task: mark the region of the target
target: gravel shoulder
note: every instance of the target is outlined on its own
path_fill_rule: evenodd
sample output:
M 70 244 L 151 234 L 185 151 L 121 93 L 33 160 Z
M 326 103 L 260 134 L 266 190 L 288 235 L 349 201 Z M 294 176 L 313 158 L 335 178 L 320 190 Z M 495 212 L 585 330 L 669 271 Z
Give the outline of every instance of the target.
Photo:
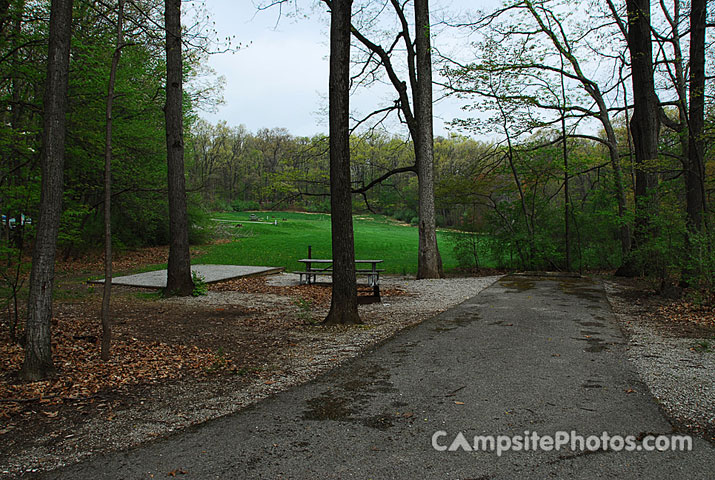
M 644 314 L 650 310 L 646 301 L 635 300 L 627 295 L 628 287 L 612 281 L 605 281 L 605 287 L 613 312 L 628 340 L 628 357 L 666 415 L 678 430 L 701 435 L 711 442 L 715 441 L 715 351 L 694 348 L 701 343 L 712 344 L 715 334 L 701 329 L 686 331 L 666 327 L 651 316 Z
M 299 327 L 292 329 L 290 343 L 278 345 L 262 360 L 261 371 L 254 375 L 225 375 L 214 378 L 186 378 L 138 389 L 129 404 L 98 414 L 93 414 L 77 425 L 57 425 L 23 447 L 22 451 L 0 456 L 0 476 L 13 476 L 47 470 L 73 463 L 96 453 L 124 449 L 171 433 L 178 430 L 235 412 L 271 395 L 311 380 L 393 336 L 399 331 L 417 324 L 467 300 L 498 280 L 499 276 L 430 280 L 416 280 L 398 277 L 383 277 L 382 290 L 401 289 L 405 294 L 383 298 L 382 303 L 359 306 L 364 325 L 323 327 L 312 324 L 327 315 L 327 307 L 320 305 L 307 311 L 300 309 L 291 297 L 278 295 L 211 291 L 204 297 L 161 300 L 169 309 L 179 303 L 188 311 L 209 306 L 220 309 L 238 306 L 244 309 L 260 311 L 266 318 L 296 317 L 304 320 Z M 269 277 L 267 284 L 275 286 L 297 285 L 298 275 L 281 274 Z

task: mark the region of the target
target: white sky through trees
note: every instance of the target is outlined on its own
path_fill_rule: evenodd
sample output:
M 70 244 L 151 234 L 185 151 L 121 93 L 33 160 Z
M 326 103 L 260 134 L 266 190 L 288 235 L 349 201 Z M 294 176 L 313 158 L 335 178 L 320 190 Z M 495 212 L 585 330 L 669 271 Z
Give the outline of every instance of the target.
M 281 16 L 276 8 L 258 12 L 252 0 L 206 0 L 206 6 L 214 22 L 219 38 L 235 35 L 234 44 L 239 43 L 243 46 L 237 53 L 213 55 L 208 64 L 225 78 L 224 103 L 214 112 L 205 112 L 201 115 L 212 124 L 224 119 L 230 126 L 245 125 L 252 133 L 261 128 L 286 128 L 292 135 L 307 136 L 327 132 L 328 38 L 329 15 L 325 6 L 310 8 L 318 2 L 302 1 L 302 18 L 296 18 L 293 7 L 285 7 Z M 368 90 L 364 89 L 351 98 L 351 109 L 361 114 L 365 114 L 395 98 L 391 87 L 377 86 Z M 501 3 L 497 0 L 470 1 L 431 0 L 433 21 L 453 11 L 457 12 L 469 9 L 492 9 Z M 446 135 L 445 123 L 461 112 L 454 102 L 440 102 L 435 107 L 435 135 Z M 435 47 L 440 48 L 440 34 L 436 32 Z M 394 129 L 397 134 L 400 128 L 396 124 Z

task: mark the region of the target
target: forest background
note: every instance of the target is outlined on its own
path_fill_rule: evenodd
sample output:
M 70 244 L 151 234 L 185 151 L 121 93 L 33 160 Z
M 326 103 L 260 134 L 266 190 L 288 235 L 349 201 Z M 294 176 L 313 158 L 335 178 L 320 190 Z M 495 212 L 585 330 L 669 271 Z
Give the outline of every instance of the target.
M 463 115 L 452 122 L 454 134 L 435 138 L 435 193 L 438 227 L 468 232 L 446 248 L 456 248 L 462 269 L 479 268 L 479 258 L 490 258 L 492 267 L 533 270 L 615 270 L 627 264 L 631 273 L 651 276 L 663 291 L 678 285 L 692 287 L 696 295 L 711 296 L 715 285 L 713 217 L 715 114 L 712 75 L 712 8 L 694 23 L 690 2 L 676 1 L 652 4 L 653 78 L 658 101 L 657 156 L 645 165 L 637 163 L 631 124 L 633 113 L 632 63 L 628 47 L 626 5 L 584 1 L 515 1 L 495 11 L 439 21 L 442 29 L 456 29 L 465 40 L 458 59 L 449 52 L 434 51 L 435 92 L 463 102 Z M 217 43 L 200 5 L 192 12 L 184 36 L 186 166 L 191 243 L 210 243 L 214 230 L 210 212 L 259 210 L 329 212 L 328 139 L 326 135 L 296 136 L 281 128 L 257 130 L 201 120 L 201 111 L 221 100 L 221 83 L 206 67 L 207 56 L 233 47 Z M 115 87 L 112 233 L 115 248 L 125 249 L 169 243 L 164 121 L 165 69 L 161 2 L 146 0 L 126 3 L 125 45 Z M 22 304 L 39 205 L 40 177 L 39 152 L 49 17 L 49 1 L 0 1 L 0 208 L 3 224 L 0 246 L 3 306 L 10 315 Z M 63 207 L 58 249 L 61 258 L 77 257 L 100 249 L 103 242 L 104 115 L 107 84 L 115 40 L 115 5 L 96 1 L 76 0 L 73 17 Z M 352 121 L 351 166 L 354 212 L 382 214 L 415 225 L 419 218 L 417 177 L 408 169 L 415 164 L 413 141 L 400 127 L 398 100 Z M 408 66 L 398 43 L 400 16 L 390 17 L 389 2 L 364 2 L 354 5 L 353 24 L 387 47 L 397 71 Z M 378 59 L 364 48 L 353 48 L 354 91 L 385 81 Z M 695 131 L 693 107 L 703 102 L 702 126 Z M 638 175 L 651 177 L 647 193 L 638 192 Z M 703 57 L 704 69 L 693 68 L 692 53 Z M 692 40 L 699 30 L 703 33 L 703 50 Z

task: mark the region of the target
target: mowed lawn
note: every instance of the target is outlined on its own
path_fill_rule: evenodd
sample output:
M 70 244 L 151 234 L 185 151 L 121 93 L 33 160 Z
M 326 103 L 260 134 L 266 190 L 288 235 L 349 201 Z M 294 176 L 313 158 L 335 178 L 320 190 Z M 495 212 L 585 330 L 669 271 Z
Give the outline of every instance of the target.
M 332 258 L 330 215 L 287 212 L 254 212 L 264 223 L 249 223 L 250 213 L 214 213 L 211 218 L 223 220 L 224 229 L 235 233 L 236 237 L 227 243 L 220 243 L 208 246 L 206 253 L 194 259 L 192 263 L 225 264 L 269 266 L 283 266 L 288 271 L 304 270 L 304 266 L 296 260 L 307 257 L 308 246 L 312 247 L 312 258 Z M 417 269 L 418 231 L 417 227 L 403 225 L 381 216 L 365 215 L 355 215 L 354 219 L 355 251 L 357 259 L 384 259 L 383 267 L 387 273 L 402 274 L 415 274 Z M 445 270 L 457 267 L 449 234 L 438 232 L 438 242 Z

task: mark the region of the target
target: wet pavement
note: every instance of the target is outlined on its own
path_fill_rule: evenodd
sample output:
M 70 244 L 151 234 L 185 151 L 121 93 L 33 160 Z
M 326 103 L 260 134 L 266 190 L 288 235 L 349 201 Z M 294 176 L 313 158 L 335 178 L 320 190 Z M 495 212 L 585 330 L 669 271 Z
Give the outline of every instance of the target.
M 588 279 L 507 276 L 466 302 L 405 332 L 312 382 L 273 397 L 239 413 L 211 421 L 130 450 L 94 457 L 83 463 L 47 474 L 44 478 L 165 478 L 171 474 L 187 479 L 229 478 L 368 479 L 627 478 L 711 478 L 715 469 L 715 447 L 701 439 L 693 438 L 691 451 L 617 451 L 620 441 L 607 440 L 607 448 L 589 436 L 613 435 L 634 436 L 637 448 L 648 435 L 672 435 L 673 429 L 625 357 L 626 342 L 612 314 L 601 285 Z M 533 440 L 533 432 L 569 442 L 557 450 L 541 440 L 544 449 L 524 448 L 500 453 L 485 451 L 481 438 L 474 452 L 475 436 L 507 436 L 497 441 L 518 443 L 515 434 Z M 574 431 L 574 447 L 564 436 Z

